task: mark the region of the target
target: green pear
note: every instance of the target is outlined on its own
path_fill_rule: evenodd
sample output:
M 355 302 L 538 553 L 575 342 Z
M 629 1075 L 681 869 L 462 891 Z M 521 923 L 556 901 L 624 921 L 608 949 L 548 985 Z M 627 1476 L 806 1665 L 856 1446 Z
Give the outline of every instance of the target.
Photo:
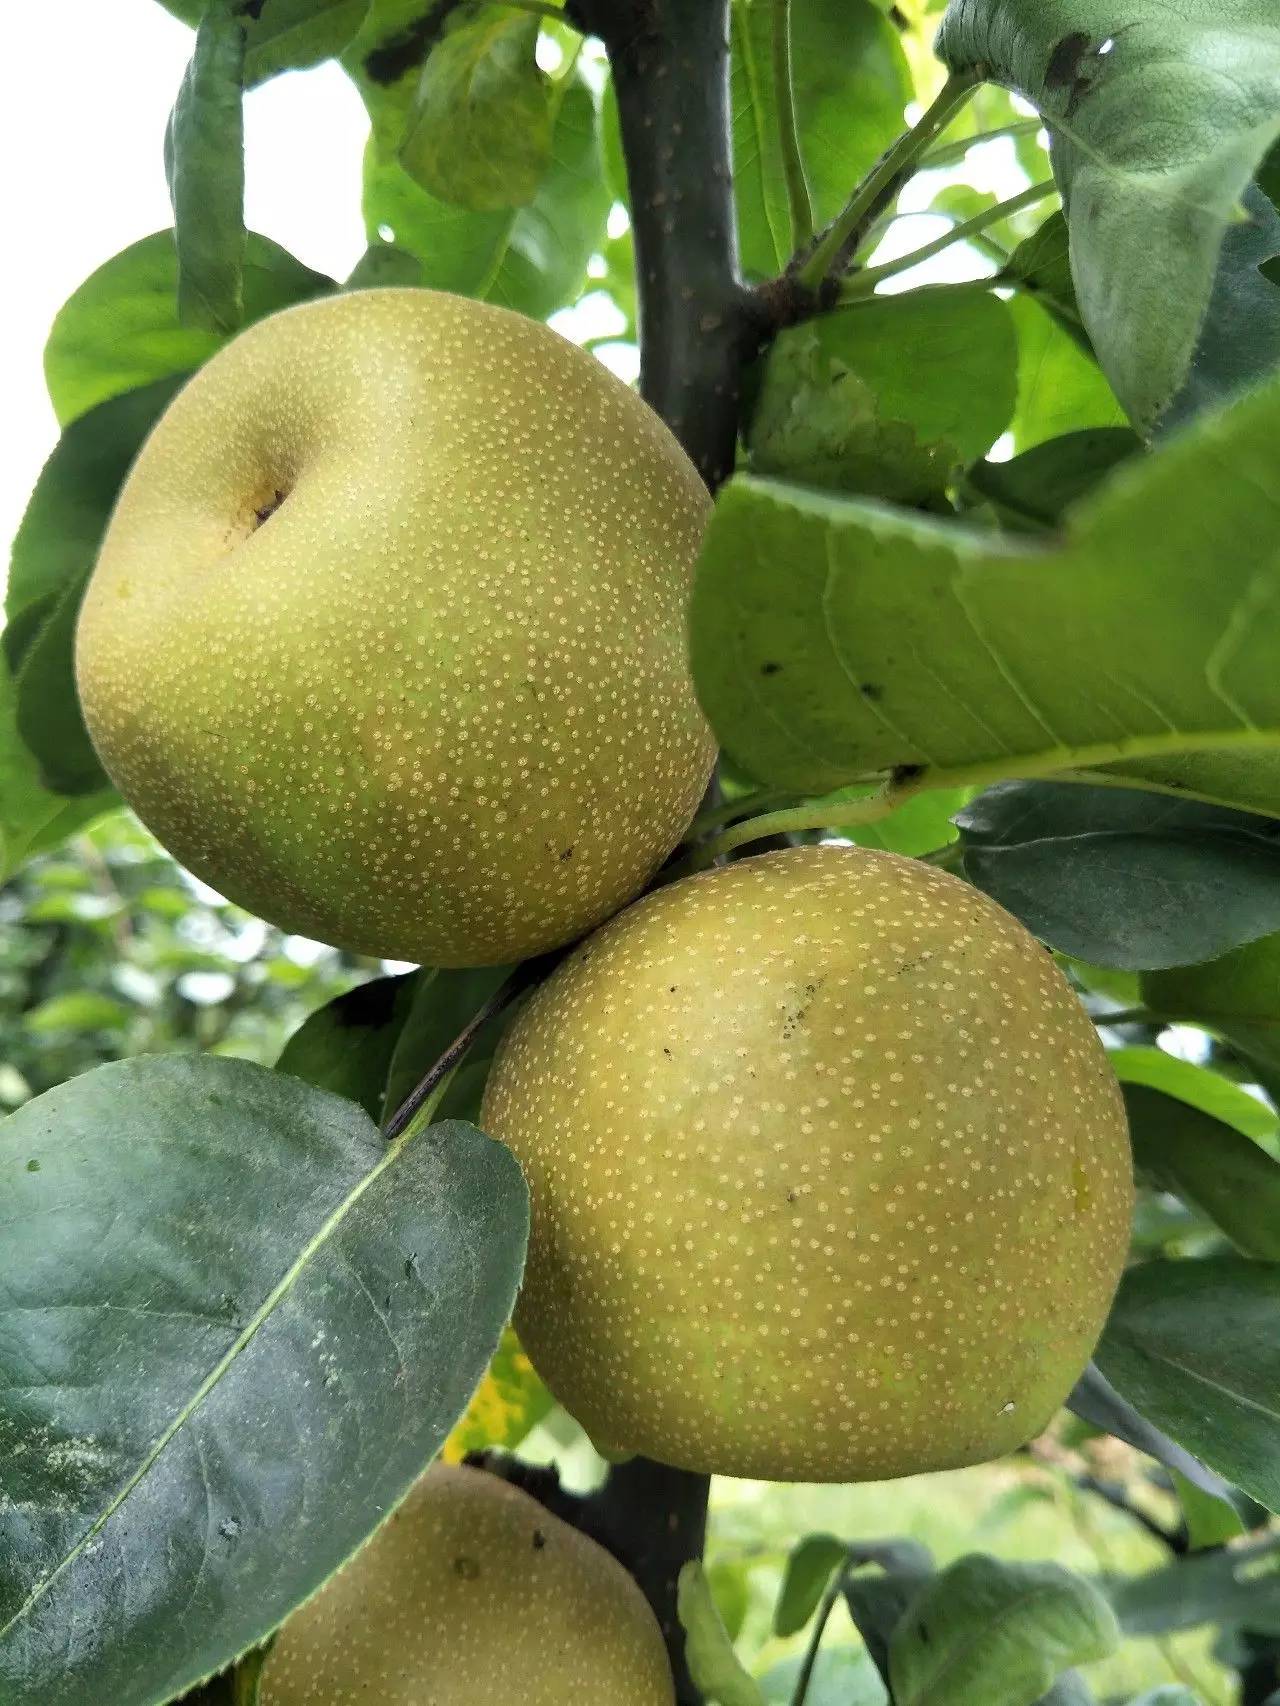
M 438 1465 L 430 1470 L 370 1542 L 311 1600 L 287 1621 L 264 1667 L 259 1706 L 482 1706 L 518 1701 L 521 1706 L 562 1706 L 578 1700 L 596 1706 L 674 1706 L 674 1689 L 662 1637 L 654 1615 L 630 1574 L 595 1542 L 550 1514 L 529 1495 L 479 1469 Z
M 1042 1429 L 1083 1370 L 1102 1327 L 1127 1251 L 1133 1177 L 1122 1098 L 1091 1023 L 1046 950 L 1015 920 L 965 882 L 899 856 L 828 844 L 767 854 L 687 879 L 645 897 L 587 940 L 534 995 L 505 1036 L 486 1091 L 481 1123 L 515 1151 L 531 1187 L 534 1229 L 516 1320 L 525 1348 L 547 1384 L 610 1456 L 635 1451 L 686 1469 L 774 1480 L 837 1481 L 885 1478 L 968 1464 L 1011 1451 Z
M 687 670 L 686 600 L 709 501 L 695 470 L 659 417 L 599 363 L 543 325 L 490 305 L 420 289 L 383 289 L 334 296 L 289 309 L 250 327 L 195 375 L 158 422 L 123 489 L 82 607 L 76 669 L 87 725 L 108 772 L 143 821 L 193 873 L 269 921 L 355 951 L 441 965 L 511 962 L 574 939 L 637 893 L 683 834 L 708 780 L 714 749 Z

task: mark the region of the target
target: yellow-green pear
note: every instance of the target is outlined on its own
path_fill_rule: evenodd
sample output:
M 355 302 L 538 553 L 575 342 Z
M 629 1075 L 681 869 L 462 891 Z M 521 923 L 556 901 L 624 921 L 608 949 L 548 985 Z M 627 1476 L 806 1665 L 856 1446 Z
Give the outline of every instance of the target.
M 574 939 L 636 893 L 680 838 L 703 792 L 714 751 L 686 668 L 686 596 L 709 502 L 694 468 L 658 416 L 598 362 L 542 324 L 482 303 L 419 289 L 378 289 L 311 301 L 254 324 L 198 372 L 159 420 L 122 491 L 79 617 L 76 675 L 89 729 L 109 774 L 145 823 L 198 876 L 277 925 L 365 953 L 447 965 L 507 962 Z
M 1082 1371 L 1101 1329 L 1126 1255 L 1133 1178 L 1121 1095 L 1089 1020 L 1047 952 L 1010 916 L 963 881 L 894 855 L 829 844 L 768 854 L 686 879 L 642 899 L 589 938 L 535 994 L 505 1037 L 487 1089 L 481 1122 L 519 1157 L 532 1191 L 533 1235 L 516 1325 L 538 1372 L 607 1453 L 639 1452 L 686 1469 L 777 1480 L 864 1480 L 963 1465 L 1013 1450 L 1044 1426 Z
M 480 1469 L 439 1465 L 431 1469 L 368 1544 L 310 1601 L 286 1622 L 264 1668 L 259 1706 L 548 1706 L 674 1706 L 674 1687 L 658 1623 L 634 1580 L 601 1546 L 549 1513 L 530 1496 Z

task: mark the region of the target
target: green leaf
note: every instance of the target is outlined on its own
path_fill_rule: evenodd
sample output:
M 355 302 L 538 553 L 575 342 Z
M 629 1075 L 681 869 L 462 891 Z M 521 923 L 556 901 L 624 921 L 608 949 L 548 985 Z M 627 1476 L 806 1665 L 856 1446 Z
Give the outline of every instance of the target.
M 1273 1096 L 1280 1071 L 1280 936 L 1268 935 L 1238 947 L 1206 964 L 1185 966 L 1150 975 L 1143 980 L 1143 998 L 1156 1012 L 1208 1027 L 1226 1039 L 1262 1073 L 1264 1085 Z
M 499 966 L 457 970 L 422 969 L 415 981 L 411 1005 L 397 1038 L 386 1078 L 382 1117 L 384 1121 L 395 1112 L 510 974 L 511 968 Z M 448 1084 L 436 1110 L 436 1118 L 472 1118 L 478 1115 L 480 1098 L 472 1093 L 474 1077 L 463 1076 L 473 1063 L 482 1064 L 481 1088 L 501 1033 L 514 1014 L 510 1008 L 483 1028 Z
M 1063 211 L 1055 210 L 1034 233 L 1018 244 L 1001 270 L 1000 281 L 1013 285 L 1020 293 L 1033 299 L 1087 355 L 1094 359 L 1094 352 L 1080 312 L 1070 265 L 1070 234 Z
M 7 881 L 26 860 L 53 848 L 120 802 L 111 788 L 69 799 L 45 788 L 40 782 L 37 763 L 17 729 L 16 688 L 7 665 L 0 657 L 0 881 Z
M 858 182 L 904 128 L 903 112 L 914 92 L 908 65 L 895 29 L 867 0 L 791 0 L 792 76 L 801 147 L 818 224 L 823 225 L 838 213 Z M 791 257 L 790 227 L 772 64 L 772 5 L 759 0 L 734 0 L 732 11 L 732 81 L 733 149 L 741 254 L 747 274 L 763 277 L 779 273 Z
M 835 489 L 939 507 L 956 468 L 983 455 L 1011 419 L 1016 395 L 1016 339 L 1006 303 L 982 291 L 961 295 L 923 290 L 872 299 L 782 332 L 764 362 L 747 440 L 756 471 Z
M 475 211 L 492 211 L 526 205 L 533 199 L 550 163 L 553 111 L 550 81 L 536 64 L 539 18 L 497 6 L 488 8 L 444 36 L 427 58 L 399 157 L 408 174 L 433 197 Z
M 245 261 L 243 95 L 245 71 L 245 26 L 234 0 L 211 0 L 197 30 L 195 49 L 171 113 L 165 140 L 165 165 L 173 211 L 178 268 L 178 315 L 181 323 L 225 335 L 238 329 L 244 313 L 243 269 Z
M 1127 425 L 1127 417 L 1096 360 L 1084 351 L 1057 318 L 1035 300 L 1020 296 L 1009 303 L 1019 341 L 1019 379 L 1018 402 L 1011 428 L 1015 449 L 1023 452 L 1045 441 L 1079 430 Z
M 1105 968 L 1136 970 L 1189 964 L 1280 927 L 1280 825 L 1275 820 L 1136 791 L 1047 782 L 1002 784 L 981 794 L 958 812 L 966 875 L 1056 949 Z
M 865 1651 L 833 1645 L 819 1653 L 809 1680 L 804 1706 L 886 1706 L 888 1698 L 878 1672 Z M 758 1681 L 767 1706 L 791 1706 L 804 1661 L 801 1654 L 772 1665 Z
M 1003 524 L 1015 531 L 1058 530 L 1071 507 L 1086 497 L 1118 467 L 1141 451 L 1141 441 L 1127 428 L 1102 428 L 1072 432 L 1045 442 L 1005 462 L 980 461 L 970 469 L 965 484 L 967 497 L 988 503 Z
M 1096 1706 L 1095 1696 L 1078 1672 L 1072 1670 L 1063 1674 L 1049 1691 L 1037 1702 L 1035 1706 Z
M 1182 1509 L 1190 1547 L 1194 1551 L 1216 1548 L 1235 1540 L 1244 1532 L 1244 1523 L 1240 1512 L 1229 1499 L 1211 1495 L 1174 1469 L 1171 1478 Z
M 712 1597 L 701 1562 L 690 1561 L 681 1568 L 678 1586 L 678 1616 L 685 1635 L 685 1654 L 690 1674 L 696 1686 L 721 1706 L 766 1706 L 760 1687 L 739 1661 Z
M 257 9 L 242 4 L 241 9 L 247 40 L 245 71 L 246 87 L 288 70 L 303 69 L 339 54 L 361 28 L 370 13 L 373 0 L 263 0 Z M 193 27 L 199 25 L 209 0 L 161 0 L 168 10 Z
M 1165 786 L 1180 765 L 1197 791 L 1211 790 L 1218 751 L 1275 759 L 1280 733 L 1280 681 L 1273 664 L 1280 641 L 1280 560 L 1275 539 L 1274 444 L 1280 429 L 1280 384 L 1274 383 L 1231 409 L 1203 420 L 1074 510 L 1070 532 L 1058 548 L 1009 540 L 908 512 L 743 475 L 722 490 L 706 535 L 692 603 L 692 661 L 703 705 L 731 758 L 762 783 L 814 795 L 884 772 L 907 770 L 916 786 L 948 786 L 1071 770 L 1143 777 L 1153 765 Z
M 1164 1568 L 1107 1583 L 1108 1594 L 1124 1633 L 1129 1638 L 1153 1638 L 1210 1623 L 1237 1624 L 1255 1617 L 1273 1618 L 1280 1610 L 1280 1536 L 1272 1534 L 1250 1544 L 1179 1559 Z
M 421 261 L 423 285 L 493 301 L 541 319 L 576 299 L 586 281 L 588 262 L 603 244 L 611 196 L 603 177 L 597 97 L 579 76 L 557 85 L 550 165 L 529 206 L 479 214 L 429 196 L 406 172 L 397 157 L 408 124 L 421 57 L 414 29 L 418 13 L 402 17 L 392 6 L 375 15 L 375 29 L 360 39 L 343 59 L 369 107 L 373 130 L 365 161 L 365 214 L 369 240 L 393 243 Z
M 1204 1706 L 1199 1698 L 1187 1688 L 1176 1685 L 1161 1685 L 1138 1696 L 1129 1702 L 1129 1706 Z
M 160 231 L 138 241 L 105 262 L 74 291 L 55 317 L 44 354 L 45 376 L 55 410 L 63 427 L 101 401 L 164 377 L 195 370 L 226 341 L 226 332 L 181 323 L 177 312 L 178 264 L 173 231 Z M 311 270 L 267 238 L 249 232 L 245 250 L 243 319 L 248 324 L 277 310 L 336 288 L 333 280 Z
M 22 1019 L 23 1029 L 38 1035 L 48 1035 L 66 1031 L 119 1031 L 127 1026 L 132 1016 L 131 1010 L 126 1004 L 98 992 L 85 990 L 69 992 L 52 997 L 27 1012 Z
M 262 1639 L 350 1555 L 406 1492 L 435 1453 L 490 1360 L 518 1284 L 527 1226 L 527 1194 L 510 1153 L 467 1125 L 442 1125 L 409 1144 L 386 1146 L 360 1109 L 284 1075 L 230 1059 L 166 1056 L 103 1067 L 24 1106 L 0 1131 L 6 1234 L 0 1245 L 0 1446 L 7 1468 L 0 1522 L 0 1695 L 48 1706 L 148 1706 L 174 1697 Z
M 773 1631 L 779 1637 L 789 1636 L 804 1628 L 814 1614 L 835 1570 L 845 1564 L 848 1551 L 847 1544 L 828 1534 L 813 1534 L 805 1537 L 795 1546 L 788 1557 L 774 1612 Z
M 1111 1318 L 1095 1356 L 1101 1371 L 1135 1407 L 1212 1468 L 1273 1511 L 1280 1509 L 1280 1265 L 1224 1256 L 1190 1261 L 1155 1261 L 1129 1271 L 1123 1278 Z
M 39 766 L 41 786 L 61 796 L 99 795 L 107 782 L 83 721 L 74 681 L 73 643 L 80 602 L 118 491 L 146 434 L 186 376 L 179 375 L 104 402 L 68 426 L 42 471 L 15 538 L 5 605 L 11 626 L 4 637 L 9 666 L 16 671 L 14 694 L 15 728 Z
M 1181 1446 L 1144 1417 L 1112 1386 L 1095 1363 L 1090 1362 L 1068 1398 L 1066 1408 L 1091 1427 L 1119 1439 L 1185 1477 L 1205 1493 L 1220 1499 L 1230 1498 L 1232 1489 L 1227 1481 L 1207 1468 Z
M 888 1678 L 890 1642 L 908 1607 L 934 1575 L 932 1559 L 923 1547 L 917 1555 L 911 1552 L 889 1559 L 882 1573 L 847 1576 L 844 1586 L 844 1599 L 851 1618 L 879 1674 Z
M 1121 1084 L 1149 1088 L 1195 1109 L 1246 1137 L 1257 1140 L 1274 1138 L 1277 1133 L 1277 1115 L 1266 1103 L 1217 1072 L 1189 1063 L 1155 1047 L 1131 1046 L 1110 1051 L 1108 1058 Z
M 859 845 L 894 852 L 910 857 L 917 857 L 951 845 L 959 838 L 953 820 L 968 798 L 968 791 L 938 789 L 912 797 L 877 822 L 845 828 L 837 832 Z
M 1149 1184 L 1177 1195 L 1212 1221 L 1243 1254 L 1280 1262 L 1280 1165 L 1258 1144 L 1188 1104 L 1144 1086 L 1130 1084 L 1124 1089 L 1136 1165 Z
M 277 1069 L 356 1103 L 374 1120 L 380 1119 L 392 1056 L 413 1002 L 418 973 L 375 978 L 344 993 L 314 1012 L 290 1038 L 279 1058 Z
M 937 51 L 953 71 L 981 66 L 985 75 L 1016 89 L 1038 106 L 1054 134 L 1054 163 L 1070 226 L 1072 267 L 1081 315 L 1115 389 L 1143 433 L 1247 386 L 1280 360 L 1280 292 L 1259 271 L 1260 262 L 1280 253 L 1280 218 L 1252 187 L 1253 176 L 1280 132 L 1280 43 L 1271 0 L 1195 0 L 1155 16 L 1144 0 L 954 0 L 940 32 Z
M 1103 1598 L 1082 1579 L 1053 1564 L 1006 1564 L 978 1554 L 966 1556 L 929 1582 L 908 1608 L 891 1641 L 889 1659 L 891 1685 L 896 1706 L 1033 1706 L 1064 1669 L 1109 1655 L 1119 1642 L 1115 1619 Z
M 378 239 L 369 246 L 346 280 L 343 288 L 349 290 L 390 286 L 420 287 L 423 282 L 422 264 L 416 257 Z

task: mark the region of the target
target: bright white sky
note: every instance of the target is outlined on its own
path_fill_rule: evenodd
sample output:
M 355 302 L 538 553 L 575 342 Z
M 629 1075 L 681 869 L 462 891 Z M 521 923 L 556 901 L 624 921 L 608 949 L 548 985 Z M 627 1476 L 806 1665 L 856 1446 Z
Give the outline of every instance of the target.
M 64 298 L 98 265 L 131 242 L 172 222 L 161 156 L 165 122 L 191 48 L 192 34 L 153 0 L 45 0 L 24 7 L 9 2 L 5 24 L 10 81 L 0 108 L 0 157 L 11 163 L 0 204 L 11 242 L 0 327 L 3 450 L 0 460 L 0 583 L 7 565 L 8 546 L 36 477 L 58 434 L 42 380 L 41 355 L 49 324 Z M 343 278 L 364 250 L 360 208 L 360 164 L 367 123 L 357 92 L 336 65 L 276 79 L 247 98 L 247 224 L 277 240 L 307 264 Z M 1020 186 L 1010 144 L 997 142 L 970 158 L 965 177 L 1005 193 Z M 878 259 L 915 247 L 943 229 L 940 221 L 920 217 L 895 225 Z M 972 275 L 975 258 L 954 251 L 928 269 L 934 278 Z M 46 83 L 19 70 L 45 62 L 52 50 L 58 57 L 57 100 L 51 104 Z M 562 325 L 571 336 L 610 329 L 596 320 L 597 301 Z M 929 187 L 919 180 L 903 203 L 925 206 Z

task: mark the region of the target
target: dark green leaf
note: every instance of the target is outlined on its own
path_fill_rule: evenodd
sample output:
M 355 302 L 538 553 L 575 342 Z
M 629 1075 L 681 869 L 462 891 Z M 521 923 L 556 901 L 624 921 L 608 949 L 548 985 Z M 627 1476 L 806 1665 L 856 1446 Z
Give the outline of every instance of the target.
M 444 970 L 425 968 L 416 977 L 411 1006 L 396 1041 L 387 1076 L 382 1115 L 384 1121 L 398 1109 L 421 1080 L 510 974 L 510 967 L 485 967 L 476 969 Z M 439 1118 L 473 1118 L 478 1114 L 477 1078 L 472 1066 L 480 1067 L 478 1087 L 481 1091 L 497 1042 L 513 1014 L 510 1009 L 483 1029 L 446 1089 L 436 1113 Z
M 1141 451 L 1141 441 L 1128 428 L 1093 428 L 1051 439 L 1005 462 L 978 461 L 970 470 L 966 482 L 967 496 L 987 502 L 1005 525 L 1020 532 L 1059 529 L 1071 507 L 1087 496 L 1121 464 Z
M 534 197 L 550 163 L 553 115 L 550 81 L 536 63 L 539 19 L 501 6 L 487 7 L 447 34 L 433 49 L 425 64 L 399 157 L 408 174 L 432 196 L 472 211 L 494 211 L 527 205 Z
M 419 974 L 375 978 L 343 994 L 313 1013 L 285 1045 L 277 1069 L 357 1103 L 373 1120 L 380 1120 L 392 1057 L 402 1029 L 412 1006 Z
M 1230 1484 L 1203 1465 L 1180 1445 L 1163 1433 L 1137 1411 L 1110 1383 L 1095 1364 L 1091 1362 L 1067 1400 L 1067 1409 L 1091 1426 L 1111 1435 L 1179 1473 L 1207 1495 L 1221 1499 L 1230 1497 Z
M 692 661 L 703 705 L 730 756 L 759 781 L 802 794 L 819 794 L 882 772 L 908 770 L 915 786 L 946 786 L 1068 770 L 1155 779 L 1237 805 L 1237 792 L 1274 784 L 1280 733 L 1280 557 L 1274 553 L 1274 441 L 1280 426 L 1280 383 L 1274 382 L 1229 410 L 1208 416 L 1077 507 L 1061 545 L 1017 542 L 919 514 L 747 475 L 734 478 L 722 489 L 706 535 L 692 603 Z
M 846 1606 L 879 1674 L 888 1678 L 890 1641 L 908 1606 L 934 1574 L 932 1560 L 924 1554 L 919 1560 L 907 1557 L 885 1573 L 857 1574 L 847 1577 L 844 1588 Z
M 914 93 L 909 68 L 893 26 L 866 0 L 794 0 L 791 7 L 792 73 L 802 152 L 819 225 L 835 217 L 860 179 L 904 128 L 903 112 Z M 790 229 L 772 65 L 772 6 L 734 0 L 732 15 L 733 150 L 742 258 L 747 272 L 762 277 L 779 273 L 791 257 Z
M 1280 294 L 1258 271 L 1259 262 L 1280 252 L 1280 221 L 1249 192 L 1252 178 L 1280 132 L 1280 37 L 1275 30 L 1272 0 L 1197 0 L 1154 16 L 1144 0 L 954 0 L 940 34 L 937 51 L 953 70 L 976 67 L 1036 102 L 1054 134 L 1054 163 L 1071 230 L 1072 267 L 1081 315 L 1113 384 L 1142 432 L 1150 431 L 1174 406 L 1174 416 L 1230 393 L 1280 361 Z
M 528 1199 L 510 1153 L 470 1127 L 450 1123 L 404 1145 L 388 1147 L 358 1108 L 289 1077 L 230 1059 L 168 1056 L 103 1067 L 28 1104 L 0 1132 L 7 1230 L 0 1247 L 0 1448 L 7 1468 L 0 1513 L 0 1695 L 35 1706 L 155 1706 L 254 1646 L 343 1562 L 412 1485 L 465 1405 L 495 1348 L 519 1281 Z
M 245 68 L 245 26 L 237 0 L 211 0 L 197 30 L 194 53 L 179 90 L 165 138 L 166 171 L 173 209 L 178 268 L 178 314 L 180 323 L 226 335 L 240 327 L 244 305 L 243 267 L 245 261 L 243 99 Z
M 938 506 L 958 466 L 982 456 L 1009 422 L 1015 403 L 1017 348 L 1007 304 L 983 291 L 961 296 L 926 290 L 871 299 L 782 333 L 764 363 L 748 435 L 753 467 L 762 473 L 911 504 Z
M 895 1706 L 1033 1706 L 1063 1671 L 1076 1664 L 1106 1657 L 1118 1644 L 1118 1631 L 1108 1603 L 1085 1581 L 1054 1564 L 1008 1564 L 977 1554 L 965 1557 L 926 1584 L 908 1608 L 890 1643 L 889 1666 Z
M 63 796 L 97 795 L 107 783 L 83 722 L 74 682 L 73 643 L 79 604 L 120 486 L 147 433 L 186 375 L 178 375 L 102 403 L 69 426 L 43 469 L 14 542 L 6 605 L 13 627 L 5 634 L 9 668 L 16 668 L 15 705 L 16 727 L 39 766 L 44 788 Z
M 423 283 L 423 270 L 421 262 L 414 256 L 378 239 L 369 246 L 345 282 L 344 288 L 350 290 L 391 286 L 420 287 Z
M 1072 783 L 1006 783 L 983 793 L 958 812 L 966 874 L 1054 948 L 1104 967 L 1135 969 L 1186 965 L 1280 928 L 1280 822 L 1207 805 L 1128 790 L 1087 788 Z
M 1095 1356 L 1101 1371 L 1138 1410 L 1210 1466 L 1273 1511 L 1280 1507 L 1280 1265 L 1224 1256 L 1191 1261 L 1153 1261 L 1124 1275 L 1110 1321 Z
M 774 1612 L 773 1628 L 776 1635 L 784 1637 L 794 1634 L 804 1627 L 814 1614 L 835 1570 L 844 1565 L 848 1549 L 845 1543 L 829 1534 L 808 1535 L 798 1543 L 788 1557 Z
M 1275 1616 L 1280 1610 L 1280 1537 L 1274 1534 L 1245 1546 L 1183 1558 L 1164 1568 L 1107 1584 L 1109 1597 L 1125 1635 L 1131 1638 L 1157 1637 L 1209 1623 L 1237 1624 L 1252 1617 Z
M 1137 1168 L 1154 1187 L 1173 1192 L 1212 1221 L 1243 1254 L 1280 1262 L 1280 1165 L 1260 1145 L 1184 1102 L 1143 1086 L 1125 1086 L 1125 1096 Z
M 178 264 L 172 231 L 161 231 L 138 241 L 105 262 L 77 288 L 56 315 L 44 353 L 45 376 L 56 413 L 64 426 L 102 400 L 167 376 L 196 369 L 225 342 L 225 333 L 180 323 L 177 312 Z M 335 289 L 334 281 L 311 270 L 266 237 L 248 233 L 244 269 L 244 322 L 252 322 L 291 304 Z
M 6 663 L 0 658 L 0 880 L 7 881 L 27 859 L 55 847 L 97 817 L 119 803 L 113 789 L 68 799 L 41 786 L 36 760 L 19 734 L 17 723 L 16 688 Z

